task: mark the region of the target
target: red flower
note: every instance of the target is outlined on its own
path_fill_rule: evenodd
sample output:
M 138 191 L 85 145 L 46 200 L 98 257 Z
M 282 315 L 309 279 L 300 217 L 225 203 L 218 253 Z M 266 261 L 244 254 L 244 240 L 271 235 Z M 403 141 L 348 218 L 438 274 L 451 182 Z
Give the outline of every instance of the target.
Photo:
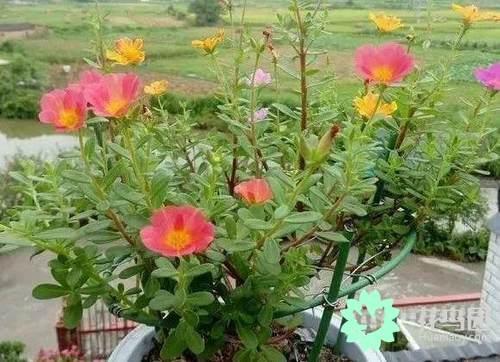
M 239 184 L 234 188 L 235 193 L 242 197 L 247 203 L 252 204 L 257 204 L 264 203 L 269 200 L 272 199 L 273 195 L 272 191 L 268 183 L 265 179 L 253 179 Z
M 214 225 L 207 221 L 207 220 L 200 210 L 191 206 L 169 206 L 155 212 L 151 219 L 151 225 L 144 227 L 140 233 L 143 243 L 148 249 L 168 257 L 176 257 L 190 254 L 206 250 L 214 238 L 215 231 Z

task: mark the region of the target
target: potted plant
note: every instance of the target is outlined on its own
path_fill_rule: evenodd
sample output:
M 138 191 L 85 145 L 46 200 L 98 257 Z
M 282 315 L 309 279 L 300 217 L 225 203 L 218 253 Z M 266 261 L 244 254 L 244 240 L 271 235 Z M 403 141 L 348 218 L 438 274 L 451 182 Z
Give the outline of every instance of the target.
M 122 66 L 139 66 L 146 57 L 142 40 L 122 38 L 109 50 L 102 41 L 103 17 L 94 18 L 96 59 L 86 61 L 96 69 L 83 72 L 78 83 L 47 93 L 41 100 L 40 122 L 53 124 L 58 131 L 78 133 L 80 149 L 62 154 L 57 162 L 44 164 L 43 174 L 15 173 L 14 177 L 27 200 L 1 228 L 0 243 L 35 246 L 36 253 L 49 252 L 55 254 L 49 265 L 55 282 L 37 285 L 32 292 L 36 299 L 64 298 L 64 322 L 71 328 L 79 323 L 83 310 L 102 299 L 113 314 L 151 327 L 133 332 L 119 348 L 111 360 L 132 360 L 127 353 L 145 354 L 133 358 L 233 361 L 287 360 L 299 324 L 317 329 L 316 340 L 305 349 L 306 358 L 317 362 L 325 342 L 334 343 L 342 322 L 333 316 L 334 302 L 368 285 L 374 279 L 360 276 L 379 265 L 373 275 L 378 279 L 399 264 L 412 249 L 419 227 L 449 208 L 473 202 L 480 184 L 471 174 L 493 157 L 489 146 L 490 129 L 484 116 L 500 84 L 498 66 L 476 71 L 476 76 L 486 87 L 485 93 L 459 118 L 440 103 L 461 40 L 478 18 L 467 8 L 457 8 L 464 20 L 450 56 L 429 70 L 417 65 L 412 49 L 417 43 L 414 36 L 408 36 L 406 46 L 394 42 L 359 47 L 353 61 L 361 85 L 352 105 L 338 101 L 333 74 L 312 67 L 319 53 L 314 42 L 325 34 L 327 16 L 318 3 L 311 7 L 291 0 L 288 13 L 278 16 L 279 48 L 270 29 L 257 38 L 245 30 L 244 17 L 228 39 L 221 30 L 207 39 L 193 41 L 193 46 L 206 55 L 220 82 L 217 117 L 226 124 L 223 129 L 200 130 L 187 104 L 174 116 L 165 108 L 166 81 L 156 81 L 144 87 L 136 73 L 123 73 Z M 299 106 L 291 107 L 278 102 L 264 105 L 264 92 L 279 96 L 282 71 L 297 80 Z M 307 287 L 319 270 L 333 270 L 329 290 L 315 297 L 308 296 Z M 389 33 L 401 25 L 397 18 L 373 15 L 379 31 Z M 369 359 L 357 346 L 345 344 L 337 349 L 357 360 Z M 348 265 L 349 251 L 358 249 L 357 261 Z M 234 60 L 231 64 L 220 60 L 221 53 Z M 291 64 L 284 55 L 289 48 L 293 53 Z M 272 73 L 261 69 L 271 63 Z M 230 20 L 235 18 L 229 2 Z M 346 274 L 351 284 L 342 284 Z M 390 251 L 401 247 L 395 256 Z

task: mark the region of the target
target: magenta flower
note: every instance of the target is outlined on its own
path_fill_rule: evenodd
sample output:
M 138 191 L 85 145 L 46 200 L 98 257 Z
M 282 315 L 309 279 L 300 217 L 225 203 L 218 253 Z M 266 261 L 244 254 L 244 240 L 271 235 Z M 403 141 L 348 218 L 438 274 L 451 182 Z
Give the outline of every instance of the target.
M 271 74 L 266 72 L 260 68 L 256 70 L 256 72 L 248 79 L 247 80 L 247 85 L 249 86 L 253 86 L 257 87 L 264 86 L 268 85 L 272 83 L 272 79 Z
M 267 117 L 269 113 L 269 109 L 267 108 L 260 108 L 254 112 L 253 121 L 254 122 L 259 122 L 264 121 Z M 249 121 L 252 121 L 251 117 L 250 119 L 249 117 Z
M 496 90 L 496 91 L 500 90 L 500 63 L 496 63 L 484 68 L 477 68 L 474 73 L 476 79 L 486 87 L 492 90 Z

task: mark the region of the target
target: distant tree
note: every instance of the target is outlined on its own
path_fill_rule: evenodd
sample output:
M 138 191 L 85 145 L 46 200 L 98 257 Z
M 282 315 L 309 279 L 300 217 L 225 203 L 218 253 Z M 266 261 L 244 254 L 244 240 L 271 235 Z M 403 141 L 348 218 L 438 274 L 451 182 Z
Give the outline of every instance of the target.
M 196 25 L 200 26 L 213 25 L 219 22 L 222 11 L 223 10 L 218 0 L 193 0 L 190 4 L 189 8 L 189 12 L 196 14 Z

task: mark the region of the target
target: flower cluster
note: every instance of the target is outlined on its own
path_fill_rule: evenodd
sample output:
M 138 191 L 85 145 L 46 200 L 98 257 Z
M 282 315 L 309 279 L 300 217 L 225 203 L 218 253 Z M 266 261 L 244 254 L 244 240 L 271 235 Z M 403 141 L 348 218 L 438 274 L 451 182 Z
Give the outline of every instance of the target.
M 76 131 L 85 125 L 89 109 L 97 116 L 120 118 L 124 117 L 138 100 L 140 96 L 141 82 L 135 74 L 128 73 L 102 74 L 94 71 L 82 73 L 80 83 L 71 85 L 65 89 L 55 89 L 42 97 L 39 118 L 41 122 L 53 124 L 57 131 Z
M 106 74 L 96 70 L 87 70 L 81 73 L 78 82 L 70 84 L 67 88 L 54 90 L 44 95 L 40 101 L 41 111 L 38 116 L 42 123 L 52 124 L 60 132 L 69 132 L 77 130 L 85 126 L 89 110 L 96 116 L 107 117 L 118 119 L 124 118 L 140 99 L 143 91 L 146 95 L 159 96 L 165 93 L 169 87 L 166 80 L 155 81 L 143 88 L 142 83 L 138 76 L 133 73 L 114 73 Z M 116 41 L 115 50 L 107 50 L 107 58 L 121 65 L 137 65 L 143 62 L 145 58 L 142 39 L 133 39 L 123 38 Z
M 53 350 L 49 350 L 41 349 L 38 354 L 36 358 L 36 362 L 83 362 L 84 359 L 80 351 L 77 346 L 74 346 L 69 349 L 63 350 L 61 352 Z

